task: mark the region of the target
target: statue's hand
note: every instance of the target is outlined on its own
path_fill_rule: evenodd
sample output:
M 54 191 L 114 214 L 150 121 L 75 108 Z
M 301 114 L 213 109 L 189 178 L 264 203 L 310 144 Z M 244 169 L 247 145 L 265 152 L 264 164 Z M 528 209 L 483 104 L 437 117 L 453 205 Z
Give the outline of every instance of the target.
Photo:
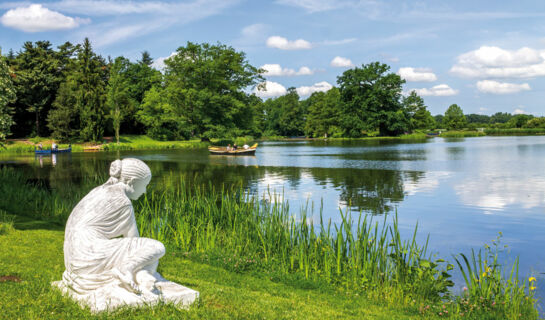
M 137 294 L 141 294 L 141 290 L 134 280 L 134 276 L 131 272 L 127 271 L 123 271 L 119 269 L 116 268 L 112 269 L 112 270 L 115 275 L 120 281 L 122 286 L 129 291 Z

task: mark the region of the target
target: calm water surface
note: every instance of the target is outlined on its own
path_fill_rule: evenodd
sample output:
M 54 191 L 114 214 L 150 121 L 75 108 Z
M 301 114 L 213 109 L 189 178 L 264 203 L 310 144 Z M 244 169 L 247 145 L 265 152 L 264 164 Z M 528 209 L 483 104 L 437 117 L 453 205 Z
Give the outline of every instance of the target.
M 295 214 L 301 207 L 314 205 L 316 215 L 323 200 L 323 216 L 335 222 L 340 222 L 339 209 L 351 209 L 381 215 L 397 212 L 402 230 L 408 237 L 418 222 L 421 240 L 430 234 L 430 248 L 441 256 L 453 261 L 450 255 L 479 248 L 495 239 L 499 232 L 503 233 L 502 243 L 508 245 L 512 257 L 520 256 L 521 275 L 537 275 L 539 295 L 544 297 L 545 285 L 539 286 L 545 279 L 540 273 L 545 271 L 545 137 L 480 137 L 482 138 L 448 139 L 436 138 L 418 142 L 366 141 L 348 142 L 262 142 L 254 157 L 210 156 L 206 150 L 146 151 L 131 151 L 116 153 L 80 153 L 39 158 L 32 156 L 0 156 L 0 163 L 14 165 L 48 182 L 51 188 L 63 189 L 72 184 L 78 184 L 82 176 L 100 172 L 107 173 L 110 162 L 118 157 L 135 157 L 147 161 L 154 175 L 153 183 L 160 183 L 160 177 L 170 171 L 194 180 L 214 184 L 240 184 L 255 194 L 268 197 L 268 191 L 283 194 Z

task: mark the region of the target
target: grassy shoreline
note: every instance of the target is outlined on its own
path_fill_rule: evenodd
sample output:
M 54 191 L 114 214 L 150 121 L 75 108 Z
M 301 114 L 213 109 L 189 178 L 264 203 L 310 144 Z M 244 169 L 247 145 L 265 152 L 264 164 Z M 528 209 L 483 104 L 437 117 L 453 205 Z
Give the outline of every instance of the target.
M 240 145 L 266 141 L 412 141 L 410 140 L 418 141 L 433 138 L 425 133 L 418 132 L 415 133 L 389 137 L 378 136 L 355 138 L 332 138 L 284 137 L 280 136 L 262 137 L 258 139 L 251 137 L 241 137 L 234 139 L 213 139 L 209 142 L 204 142 L 200 140 L 168 141 L 161 141 L 155 140 L 144 135 L 131 136 L 131 135 L 122 136 L 119 144 L 111 141 L 111 139 L 104 143 L 77 142 L 72 144 L 72 152 L 84 152 L 84 147 L 96 146 L 100 146 L 102 151 L 135 150 L 156 150 L 179 149 L 204 149 L 211 145 L 224 145 L 236 143 Z M 445 131 L 435 137 L 452 138 L 495 136 L 526 136 L 545 135 L 545 129 L 485 129 L 484 131 L 460 130 Z M 31 138 L 27 139 L 14 139 L 6 141 L 3 147 L 0 146 L 0 153 L 10 154 L 11 153 L 33 153 L 37 145 L 41 142 L 46 150 L 51 148 L 51 144 L 56 141 L 49 138 Z M 68 143 L 57 143 L 62 148 L 68 147 Z
M 343 318 L 366 316 L 361 309 L 347 315 L 341 306 L 349 302 L 364 306 L 373 305 L 382 306 L 381 312 L 394 318 L 421 319 L 441 317 L 450 314 L 453 318 L 486 319 L 537 319 L 535 301 L 526 281 L 520 281 L 516 275 L 505 278 L 505 269 L 493 260 L 470 257 L 471 265 L 465 271 L 469 279 L 467 292 L 458 297 L 448 290 L 448 272 L 453 266 L 425 253 L 426 245 L 417 244 L 414 239 L 402 239 L 396 227 L 395 219 L 382 227 L 363 217 L 351 219 L 345 214 L 341 225 L 321 221 L 316 226 L 307 223 L 304 214 L 295 219 L 281 202 L 266 202 L 250 197 L 239 189 L 208 190 L 190 187 L 182 179 L 165 176 L 161 185 L 133 204 L 141 235 L 163 241 L 174 255 L 209 267 L 220 268 L 227 278 L 232 273 L 240 275 L 239 281 L 256 278 L 280 283 L 301 290 L 302 295 L 310 295 L 316 290 L 328 293 L 323 299 L 349 299 L 333 303 L 321 312 Z M 0 208 L 16 215 L 18 220 L 24 215 L 57 222 L 58 244 L 50 251 L 59 253 L 62 248 L 62 226 L 76 202 L 93 187 L 104 181 L 106 177 L 97 176 L 87 178 L 78 189 L 67 193 L 45 190 L 25 182 L 23 175 L 11 169 L 0 169 L 0 191 L 4 196 L 0 201 Z M 280 313 L 268 314 L 261 303 L 256 305 L 252 315 L 236 314 L 233 318 L 282 318 L 286 310 L 284 305 L 268 305 Z M 18 269 L 11 263 L 23 257 L 13 256 L 0 265 L 0 271 Z M 176 265 L 186 262 L 167 256 L 166 261 L 172 260 L 174 270 L 170 273 L 162 269 L 166 276 L 177 276 Z M 318 318 L 318 314 L 308 313 L 300 318 Z M 47 291 L 47 297 L 57 304 L 60 298 L 55 298 Z M 378 312 L 375 318 L 389 318 Z M 221 317 L 222 312 L 207 317 Z M 181 282 L 191 287 L 191 282 Z M 17 228 L 17 221 L 11 225 Z M 11 239 L 5 245 L 8 249 Z

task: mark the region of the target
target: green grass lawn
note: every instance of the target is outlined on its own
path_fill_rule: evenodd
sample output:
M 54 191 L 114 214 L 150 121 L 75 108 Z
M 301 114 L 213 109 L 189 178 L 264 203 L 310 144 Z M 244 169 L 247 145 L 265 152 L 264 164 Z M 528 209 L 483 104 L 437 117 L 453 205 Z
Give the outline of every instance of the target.
M 0 279 L 9 275 L 8 281 L 0 280 L 0 319 L 86 319 L 90 318 L 105 319 L 202 319 L 423 319 L 415 310 L 395 309 L 372 302 L 354 294 L 344 293 L 328 287 L 316 286 L 296 281 L 292 283 L 287 279 L 277 279 L 266 274 L 234 272 L 187 258 L 184 253 L 171 250 L 160 261 L 159 272 L 168 279 L 199 291 L 201 295 L 201 300 L 188 311 L 180 310 L 170 305 L 161 305 L 151 308 L 130 309 L 120 310 L 112 314 L 104 314 L 92 315 L 88 310 L 83 309 L 51 287 L 50 282 L 60 279 L 64 270 L 63 257 L 63 227 L 44 222 L 17 217 L 15 228 L 0 236 Z M 431 313 L 424 318 L 434 317 Z

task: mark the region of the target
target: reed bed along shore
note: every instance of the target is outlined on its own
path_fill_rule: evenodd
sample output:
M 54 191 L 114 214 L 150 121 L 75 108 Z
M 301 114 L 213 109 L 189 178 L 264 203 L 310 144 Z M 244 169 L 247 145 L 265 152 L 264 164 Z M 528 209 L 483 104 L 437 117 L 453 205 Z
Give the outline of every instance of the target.
M 255 196 L 238 187 L 226 187 L 218 189 L 207 185 L 195 186 L 190 180 L 166 174 L 156 188 L 134 203 L 140 235 L 157 239 L 196 259 L 221 265 L 225 268 L 241 273 L 248 271 L 292 275 L 313 283 L 325 283 L 342 291 L 391 306 L 402 305 L 416 310 L 423 315 L 446 316 L 480 319 L 538 319 L 534 296 L 535 280 L 518 279 L 517 264 L 510 266 L 500 265 L 497 253 L 489 248 L 482 253 L 456 256 L 451 263 L 435 257 L 427 249 L 428 243 L 416 243 L 417 226 L 409 239 L 402 239 L 396 215 L 378 217 L 357 213 L 339 211 L 342 222 L 337 224 L 320 218 L 312 220 L 308 210 L 303 209 L 295 213 L 276 195 Z M 1 168 L 0 173 L 0 193 L 6 196 L 0 200 L 0 209 L 18 215 L 26 215 L 64 223 L 74 205 L 93 187 L 105 181 L 105 176 L 88 177 L 78 188 L 71 188 L 69 192 L 48 190 L 11 168 Z M 459 296 L 451 292 L 453 268 L 460 268 L 466 278 L 466 289 Z

